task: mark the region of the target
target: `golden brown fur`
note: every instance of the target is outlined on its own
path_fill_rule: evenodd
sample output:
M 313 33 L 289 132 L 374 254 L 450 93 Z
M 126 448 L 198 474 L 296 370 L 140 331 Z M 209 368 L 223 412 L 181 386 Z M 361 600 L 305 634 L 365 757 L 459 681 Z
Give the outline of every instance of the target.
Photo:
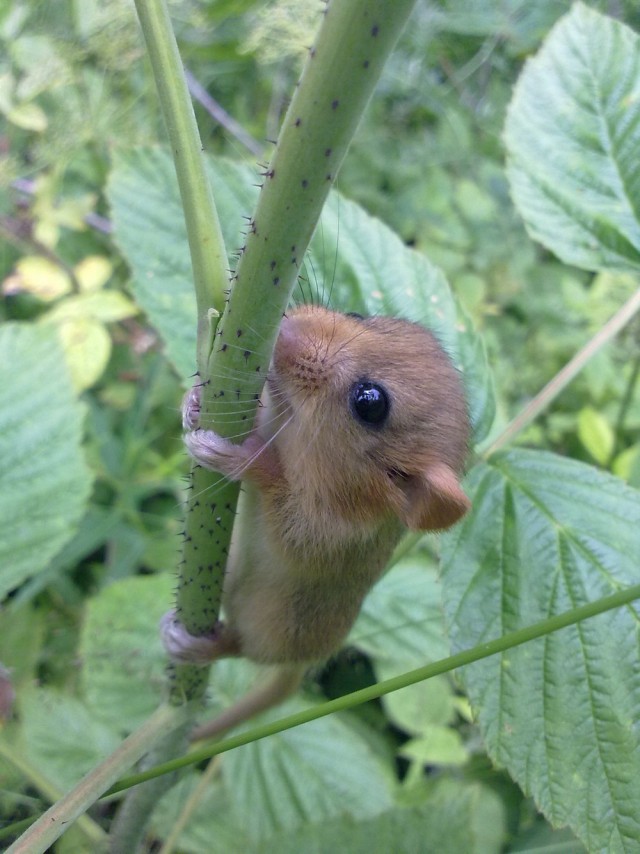
M 326 659 L 341 645 L 359 611 L 364 596 L 382 572 L 404 528 L 438 531 L 455 523 L 470 506 L 459 484 L 469 439 L 468 418 L 459 375 L 432 334 L 417 324 L 385 317 L 357 318 L 314 307 L 301 307 L 283 320 L 255 432 L 240 446 L 205 430 L 190 430 L 184 438 L 192 455 L 203 465 L 246 483 L 225 581 L 224 602 L 226 623 L 211 641 L 211 658 L 235 653 L 263 663 L 288 666 L 287 674 L 277 677 L 287 693 L 295 687 L 291 666 L 302 672 L 308 664 Z M 387 418 L 382 425 L 362 424 L 350 403 L 353 384 L 365 379 L 383 386 L 390 404 Z M 224 722 L 204 726 L 197 736 L 216 734 L 283 697 L 272 686 L 236 718 L 226 713 Z M 191 428 L 195 416 L 186 413 L 186 425 Z

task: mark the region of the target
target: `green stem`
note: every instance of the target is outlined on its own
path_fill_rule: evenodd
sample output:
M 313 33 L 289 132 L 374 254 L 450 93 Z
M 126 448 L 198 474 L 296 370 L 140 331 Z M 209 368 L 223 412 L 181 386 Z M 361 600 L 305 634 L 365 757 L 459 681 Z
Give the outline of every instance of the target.
M 597 600 L 507 634 L 495 640 L 480 644 L 470 649 L 328 702 L 310 708 L 277 721 L 255 727 L 248 731 L 192 752 L 185 756 L 139 774 L 125 778 L 112 787 L 109 793 L 115 793 L 161 774 L 172 772 L 249 743 L 334 713 L 343 711 L 430 678 L 446 673 L 537 639 L 608 611 L 628 604 L 640 597 L 640 583 Z
M 214 424 L 218 434 L 236 440 L 247 435 L 252 426 L 278 328 L 326 198 L 387 57 L 397 39 L 414 4 L 414 0 L 351 0 L 328 3 L 317 40 L 312 48 L 283 124 L 272 160 L 263 173 L 264 181 L 254 215 L 248 220 L 245 241 L 226 308 L 217 327 L 209 366 L 201 375 L 203 386 L 201 425 Z M 219 480 L 213 489 L 209 473 L 196 468 L 192 482 L 192 493 L 187 508 L 183 565 L 177 593 L 177 610 L 188 631 L 196 635 L 208 632 L 215 623 L 219 609 L 223 575 L 236 508 L 239 485 Z M 202 690 L 202 668 L 177 668 L 174 695 L 193 697 Z
M 172 150 L 183 206 L 192 264 L 197 307 L 197 365 L 203 372 L 208 362 L 211 340 L 209 311 L 214 307 L 221 311 L 224 303 L 224 290 L 228 287 L 227 256 L 208 177 L 205 170 L 202 147 L 181 61 L 166 5 L 162 0 L 135 0 L 136 9 L 149 55 Z
M 6 742 L 0 740 L 0 755 L 6 762 L 12 766 L 33 786 L 43 795 L 47 802 L 52 803 L 58 801 L 63 795 L 58 786 L 54 785 L 35 767 L 22 755 L 15 750 Z M 78 828 L 85 837 L 84 843 L 92 849 L 99 849 L 104 845 L 106 838 L 106 833 L 99 825 L 88 816 L 84 815 L 77 820 Z M 34 821 L 28 819 L 23 827 L 29 827 Z
M 633 397 L 636 385 L 640 375 L 640 352 L 634 360 L 630 376 L 620 406 L 614 429 L 614 442 L 612 450 L 606 465 L 607 469 L 611 467 L 619 448 L 624 425 Z
M 131 768 L 160 738 L 177 729 L 189 719 L 191 712 L 189 706 L 178 707 L 163 705 L 136 731 L 126 738 L 117 750 L 90 772 L 68 793 L 48 810 L 7 850 L 6 854 L 42 854 L 68 829 L 70 825 L 102 796 L 105 792 L 126 770 Z
M 500 435 L 481 451 L 482 455 L 487 458 L 507 444 L 542 412 L 547 409 L 550 404 L 575 377 L 595 354 L 624 328 L 640 309 L 640 289 L 621 307 L 599 331 L 570 361 L 530 402 L 510 423 Z

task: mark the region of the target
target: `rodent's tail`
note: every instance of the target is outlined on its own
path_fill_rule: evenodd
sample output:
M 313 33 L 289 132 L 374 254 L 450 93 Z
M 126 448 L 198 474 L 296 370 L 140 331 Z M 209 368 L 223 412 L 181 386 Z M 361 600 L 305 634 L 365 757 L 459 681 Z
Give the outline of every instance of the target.
M 196 727 L 189 737 L 193 741 L 222 735 L 228 730 L 249 719 L 261 712 L 282 702 L 296 690 L 300 684 L 306 668 L 304 665 L 279 665 L 265 681 L 261 682 L 234 704 L 212 720 Z

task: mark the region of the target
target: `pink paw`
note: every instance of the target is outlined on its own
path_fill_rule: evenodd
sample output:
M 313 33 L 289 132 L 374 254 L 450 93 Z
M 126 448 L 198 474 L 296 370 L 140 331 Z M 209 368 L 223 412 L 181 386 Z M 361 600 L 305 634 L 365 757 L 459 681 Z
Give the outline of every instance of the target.
M 175 610 L 170 610 L 162 618 L 160 624 L 160 635 L 165 649 L 170 658 L 178 664 L 191 664 L 201 666 L 207 665 L 220 656 L 220 645 L 217 632 L 209 635 L 195 636 L 189 634 L 181 622 L 177 619 Z
M 200 416 L 201 386 L 197 385 L 188 390 L 183 399 L 182 410 L 182 420 L 183 430 L 188 431 L 192 431 L 197 428 Z

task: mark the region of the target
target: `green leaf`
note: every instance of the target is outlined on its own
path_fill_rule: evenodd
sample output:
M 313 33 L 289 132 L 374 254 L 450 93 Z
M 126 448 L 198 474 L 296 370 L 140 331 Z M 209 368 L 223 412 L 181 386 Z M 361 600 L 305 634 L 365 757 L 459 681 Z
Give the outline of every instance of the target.
M 85 699 L 97 718 L 119 731 L 129 731 L 144 721 L 162 699 L 164 687 L 164 671 L 167 662 L 159 636 L 159 622 L 161 617 L 171 606 L 174 581 L 169 575 L 158 575 L 129 578 L 106 587 L 99 595 L 89 600 L 81 634 L 79 653 L 83 662 L 82 683 Z
M 639 790 L 640 770 L 640 683 L 639 614 L 637 605 L 611 612 L 465 668 L 461 674 L 478 717 L 490 756 L 513 776 L 555 825 L 569 825 L 590 850 L 633 851 L 640 842 Z M 580 463 L 545 453 L 520 450 L 498 455 L 475 467 L 467 481 L 474 510 L 443 539 L 443 584 L 450 634 L 455 652 L 614 592 L 640 579 L 640 494 L 615 478 Z
M 485 353 L 469 324 L 465 324 L 459 341 L 456 307 L 443 274 L 422 255 L 406 247 L 393 232 L 353 203 L 334 192 L 329 198 L 307 256 L 299 290 L 294 293 L 296 300 L 319 300 L 342 310 L 392 314 L 423 323 L 432 329 L 464 374 L 470 411 L 478 439 L 486 435 L 493 420 L 495 406 Z M 108 186 L 116 240 L 132 269 L 134 295 L 164 339 L 168 356 L 184 378 L 193 374 L 195 362 L 195 305 L 187 242 L 177 186 L 170 157 L 161 149 L 144 148 L 119 153 Z M 235 254 L 244 241 L 242 232 L 256 196 L 255 175 L 251 169 L 219 158 L 207 163 L 228 250 Z
M 25 130 L 37 132 L 41 133 L 47 129 L 48 125 L 48 121 L 47 116 L 40 106 L 32 102 L 24 102 L 14 106 L 7 113 L 7 119 L 13 124 Z
M 436 567 L 426 554 L 415 553 L 399 562 L 377 582 L 367 596 L 348 641 L 370 656 L 375 664 L 386 664 L 400 673 L 429 661 L 448 656 L 449 651 L 444 632 L 441 597 L 441 586 L 437 577 Z
M 264 854 L 272 851 L 281 854 L 332 854 L 337 851 L 352 854 L 414 854 L 418 852 L 437 852 L 443 854 L 499 854 L 506 837 L 504 810 L 499 796 L 485 785 L 441 779 L 434 784 L 422 787 L 414 794 L 412 806 L 393 806 L 377 817 L 357 819 L 343 816 L 284 830 L 252 842 L 247 834 L 247 816 L 254 808 L 245 806 L 243 815 L 238 821 L 232 816 L 229 796 L 219 782 L 208 785 L 178 840 L 180 850 L 193 854 L 223 854 L 240 851 L 250 854 Z M 197 783 L 196 775 L 189 775 L 162 800 L 152 819 L 153 828 L 164 838 L 173 828 L 183 802 L 193 791 Z M 292 782 L 298 792 L 304 782 Z
M 243 821 L 236 822 L 230 811 L 230 798 L 219 777 L 208 784 L 203 792 L 196 789 L 201 783 L 199 774 L 192 772 L 185 775 L 160 801 L 151 818 L 151 828 L 161 839 L 165 839 L 174 829 L 187 800 L 193 807 L 189 814 L 189 819 L 179 837 L 179 850 L 188 854 L 228 854 L 235 851 L 250 852 L 249 841 Z
M 436 852 L 444 854 L 498 854 L 505 842 L 505 822 L 504 811 L 499 796 L 487 787 L 474 783 L 470 784 L 456 780 L 441 779 L 421 789 L 419 803 L 412 806 L 397 806 L 374 819 L 354 821 L 346 817 L 305 827 L 296 832 L 279 834 L 268 839 L 268 848 L 257 846 L 255 852 L 276 851 L 280 854 L 332 854 L 337 851 L 352 854 L 416 854 L 420 852 Z
M 196 310 L 189 252 L 183 213 L 172 159 L 165 149 L 153 147 L 117 152 L 108 187 L 116 242 L 129 262 L 133 274 L 132 289 L 136 299 L 163 338 L 169 358 L 184 378 L 193 374 L 195 368 Z M 210 174 L 226 246 L 232 254 L 243 244 L 242 229 L 247 225 L 242 215 L 251 213 L 257 193 L 255 179 L 248 170 L 224 160 L 218 160 L 216 173 L 210 167 Z
M 20 689 L 21 684 L 31 684 L 36 680 L 37 669 L 42 651 L 42 645 L 45 635 L 46 619 L 42 609 L 33 608 L 29 605 L 25 605 L 19 608 L 2 613 L 2 632 L 0 632 L 0 663 L 10 669 L 13 685 Z
M 399 752 L 403 756 L 416 763 L 423 765 L 463 765 L 469 757 L 468 753 L 457 730 L 445 727 L 432 726 L 421 738 L 413 739 L 403 744 Z
M 20 733 L 25 756 L 43 774 L 62 791 L 66 791 L 98 763 L 118 747 L 120 741 L 116 731 L 97 721 L 89 709 L 73 697 L 49 690 L 31 688 L 21 692 L 19 698 L 19 708 L 21 724 Z
M 75 398 L 55 330 L 49 327 L 9 323 L 0 328 L 0 516 L 3 522 L 3 535 L 0 541 L 0 597 L 43 570 L 51 559 L 73 535 L 87 503 L 91 480 L 81 449 L 83 408 Z
M 554 27 L 537 56 L 528 62 L 517 85 L 507 119 L 505 137 L 509 158 L 509 174 L 514 198 L 531 235 L 557 254 L 565 262 L 591 270 L 603 267 L 637 270 L 640 266 L 640 104 L 637 87 L 640 76 L 640 39 L 627 27 L 579 3 L 575 4 L 570 13 Z
M 585 448 L 600 465 L 606 465 L 613 449 L 615 442 L 615 436 L 612 428 L 607 419 L 599 412 L 590 407 L 584 407 L 578 414 L 578 437 Z
M 235 821 L 241 824 L 251 839 L 256 840 L 280 831 L 346 814 L 356 819 L 374 816 L 391 807 L 394 780 L 388 769 L 367 743 L 342 718 L 330 716 L 230 751 L 222 757 L 223 778 L 229 797 L 230 809 Z M 265 678 L 267 671 L 245 661 L 222 660 L 213 669 L 211 690 L 212 702 L 205 717 L 212 717 L 244 695 L 255 682 Z M 239 729 L 244 729 L 300 711 L 306 705 L 297 697 L 254 718 Z M 291 781 L 304 781 L 304 785 L 296 785 Z
M 450 653 L 444 629 L 440 586 L 435 567 L 426 554 L 417 552 L 396 564 L 374 587 L 366 597 L 360 614 L 350 634 L 348 641 L 370 656 L 378 681 L 393 677 L 431 661 L 446 657 Z M 392 693 L 381 698 L 386 711 L 394 724 L 411 733 L 420 734 L 433 724 L 445 724 L 450 721 L 454 711 L 454 695 L 447 677 L 438 677 Z
M 120 292 L 112 290 L 99 290 L 86 292 L 60 301 L 44 316 L 47 320 L 58 322 L 69 319 L 79 319 L 90 318 L 106 323 L 118 321 L 133 316 L 137 313 L 137 308 L 131 301 Z
M 224 781 L 233 797 L 232 808 L 238 821 L 242 821 L 250 837 L 257 840 L 276 832 L 347 815 L 356 820 L 373 817 L 391 808 L 394 779 L 388 768 L 365 741 L 359 738 L 354 730 L 336 716 L 330 716 L 242 747 L 226 755 L 224 763 Z M 261 716 L 261 720 L 273 719 L 301 710 L 301 702 L 293 700 L 268 715 Z

